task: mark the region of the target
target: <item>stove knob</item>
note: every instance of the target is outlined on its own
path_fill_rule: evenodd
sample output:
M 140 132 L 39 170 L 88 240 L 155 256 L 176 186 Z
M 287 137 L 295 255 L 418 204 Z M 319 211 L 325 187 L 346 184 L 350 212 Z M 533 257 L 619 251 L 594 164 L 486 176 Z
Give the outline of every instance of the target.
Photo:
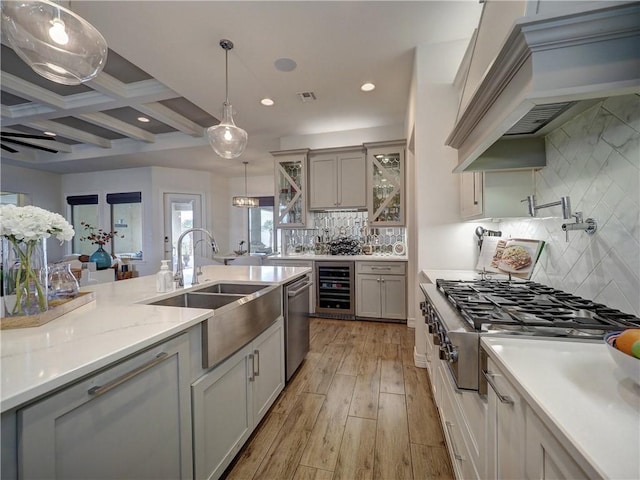
M 440 360 L 448 360 L 448 355 L 446 349 L 444 345 L 442 345 L 439 350 L 439 356 Z
M 458 359 L 458 352 L 456 348 L 450 345 L 449 344 L 449 349 L 447 353 L 447 360 L 451 363 L 455 363 Z

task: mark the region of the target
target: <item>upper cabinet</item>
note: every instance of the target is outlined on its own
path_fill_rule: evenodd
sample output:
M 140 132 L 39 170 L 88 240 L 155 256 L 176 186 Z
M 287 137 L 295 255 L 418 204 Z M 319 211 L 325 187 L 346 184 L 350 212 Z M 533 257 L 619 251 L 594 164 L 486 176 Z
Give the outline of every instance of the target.
M 271 152 L 275 159 L 275 205 L 277 209 L 276 214 L 276 227 L 304 227 L 306 223 L 306 169 L 308 149 Z
M 460 174 L 460 206 L 462 220 L 475 220 L 489 218 L 496 219 L 514 217 L 527 217 L 527 207 L 521 201 L 534 192 L 534 170 L 518 170 L 516 171 L 480 172 L 467 172 Z
M 399 141 L 370 143 L 365 144 L 367 151 L 368 190 L 367 195 L 367 204 L 370 226 L 404 226 L 406 221 L 405 204 L 405 140 L 397 140 Z
M 348 209 L 366 209 L 366 159 L 363 146 L 344 149 L 328 149 L 312 151 L 309 160 L 310 181 L 309 186 L 309 210 Z

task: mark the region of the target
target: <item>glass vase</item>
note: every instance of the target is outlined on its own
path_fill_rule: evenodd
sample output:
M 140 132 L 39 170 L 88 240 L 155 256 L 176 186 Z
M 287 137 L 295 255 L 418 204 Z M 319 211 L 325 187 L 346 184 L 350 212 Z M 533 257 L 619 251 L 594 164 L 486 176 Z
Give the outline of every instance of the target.
M 44 312 L 48 309 L 47 284 L 46 240 L 21 241 L 5 237 L 2 240 L 2 305 L 3 309 L 2 317 L 16 316 L 34 315 Z
M 71 271 L 71 265 L 67 263 L 62 264 L 50 265 L 48 271 L 48 298 L 51 305 L 76 297 L 79 292 L 79 284 L 75 277 Z
M 89 261 L 96 263 L 96 270 L 103 270 L 111 267 L 112 263 L 112 257 L 108 252 L 104 250 L 102 245 L 99 245 L 98 249 L 91 255 Z

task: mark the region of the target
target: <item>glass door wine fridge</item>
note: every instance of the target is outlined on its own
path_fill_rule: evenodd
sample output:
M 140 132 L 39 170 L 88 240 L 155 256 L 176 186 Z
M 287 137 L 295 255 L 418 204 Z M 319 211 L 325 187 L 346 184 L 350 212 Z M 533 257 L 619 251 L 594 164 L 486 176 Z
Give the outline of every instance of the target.
M 339 318 L 354 318 L 355 311 L 354 300 L 354 262 L 333 262 L 315 261 L 316 291 L 316 314 Z

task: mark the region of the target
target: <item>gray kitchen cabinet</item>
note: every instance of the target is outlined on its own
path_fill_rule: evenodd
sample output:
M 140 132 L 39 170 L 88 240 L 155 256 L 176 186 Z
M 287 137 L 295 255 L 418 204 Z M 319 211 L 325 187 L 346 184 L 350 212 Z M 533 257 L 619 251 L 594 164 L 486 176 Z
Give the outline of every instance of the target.
M 282 317 L 254 340 L 202 377 L 192 384 L 195 479 L 215 479 L 220 477 L 284 387 L 284 331 Z
M 275 194 L 274 199 L 274 210 L 276 227 L 304 227 L 306 223 L 307 172 L 306 174 L 308 149 L 271 152 L 274 159 Z
M 309 159 L 310 172 L 309 197 L 309 210 L 323 210 L 339 208 L 343 209 L 347 208 L 360 209 L 366 208 L 366 158 L 362 146 L 346 149 L 329 149 L 313 151 Z
M 514 170 L 512 171 L 482 172 L 481 171 L 460 173 L 460 212 L 463 220 L 494 219 L 527 216 L 527 206 L 520 201 L 534 193 L 534 170 Z
M 101 479 L 127 478 L 146 479 L 185 479 L 193 477 L 192 460 L 191 400 L 189 394 L 189 375 L 190 369 L 188 336 L 184 334 L 150 349 L 17 411 L 18 437 L 18 462 L 20 478 Z
M 406 320 L 406 262 L 356 262 L 356 316 L 361 317 L 400 320 Z
M 370 226 L 404 226 L 406 222 L 405 201 L 405 139 L 396 141 L 369 143 L 364 144 L 367 152 L 367 172 L 368 176 L 367 205 L 369 222 Z

